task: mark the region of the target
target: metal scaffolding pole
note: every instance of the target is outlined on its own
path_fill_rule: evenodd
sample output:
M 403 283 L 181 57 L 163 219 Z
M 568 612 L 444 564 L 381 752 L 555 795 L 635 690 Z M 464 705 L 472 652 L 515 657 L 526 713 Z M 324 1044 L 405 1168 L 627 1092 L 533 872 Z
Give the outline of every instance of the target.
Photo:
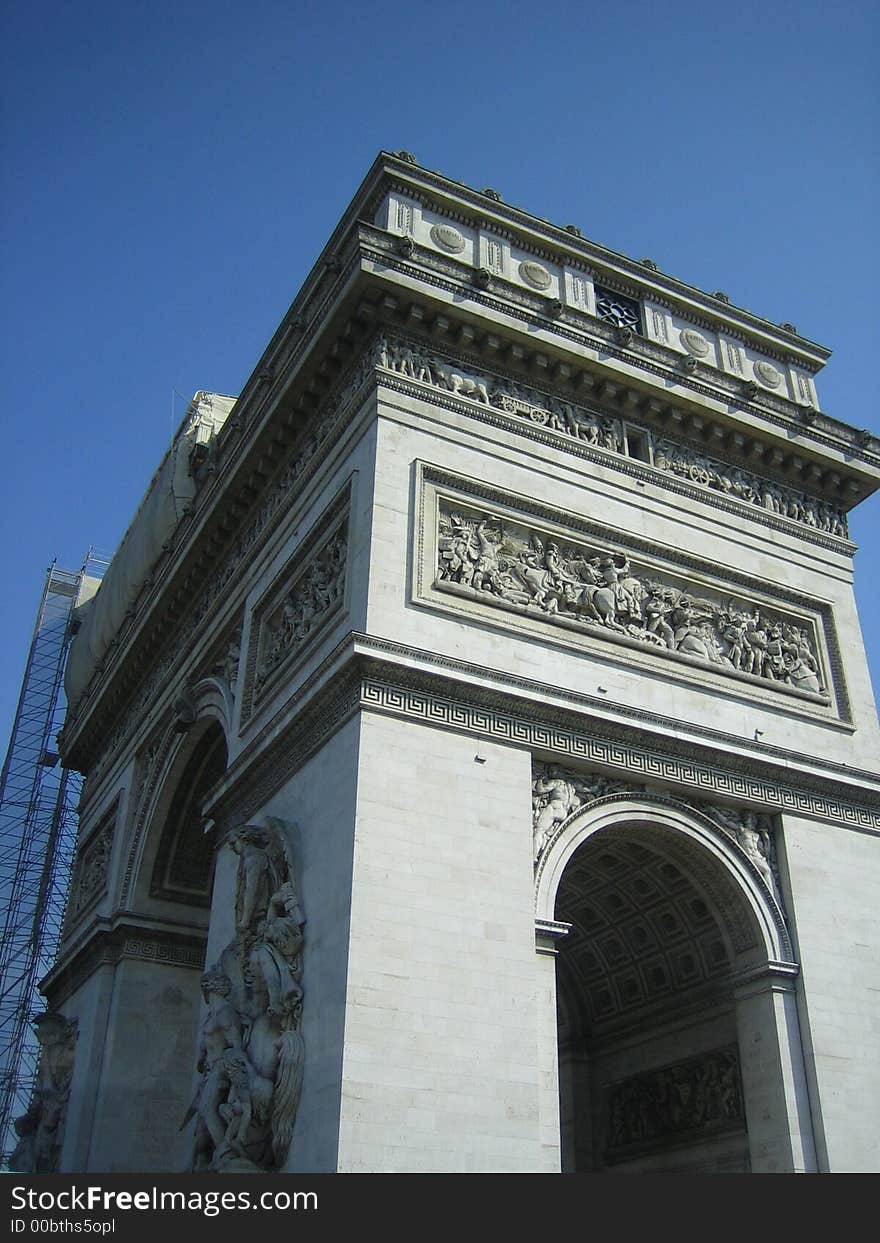
M 39 1049 L 30 1021 L 44 1007 L 36 986 L 54 963 L 61 934 L 77 833 L 77 808 L 81 787 L 81 775 L 60 767 L 54 740 L 62 725 L 66 706 L 62 679 L 72 630 L 73 613 L 86 578 L 101 578 L 107 562 L 90 551 L 81 570 L 73 572 L 50 566 L 38 611 L 9 746 L 0 778 L 0 900 L 4 908 L 0 946 L 0 1146 L 4 1167 L 16 1143 L 13 1120 L 26 1112 L 36 1077 Z

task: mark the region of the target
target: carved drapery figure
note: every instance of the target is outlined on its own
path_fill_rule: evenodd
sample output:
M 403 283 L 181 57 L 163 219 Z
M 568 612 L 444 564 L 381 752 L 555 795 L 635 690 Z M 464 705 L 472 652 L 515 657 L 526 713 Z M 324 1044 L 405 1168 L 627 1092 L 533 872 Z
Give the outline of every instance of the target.
M 800 691 L 821 694 L 825 689 L 811 638 L 803 626 L 781 616 L 767 614 L 755 606 L 704 599 L 668 582 L 660 582 L 633 568 L 624 553 L 545 540 L 537 531 L 485 513 L 478 515 L 441 505 L 438 533 L 437 587 L 464 588 L 497 606 L 539 611 L 551 621 L 561 620 L 623 636 L 662 651 L 673 652 L 727 670 L 733 670 Z
M 238 857 L 235 906 L 235 935 L 223 951 L 217 964 L 203 975 L 202 984 L 207 1009 L 203 1019 L 197 1069 L 202 1077 L 183 1125 L 197 1117 L 194 1169 L 233 1172 L 261 1172 L 280 1169 L 286 1159 L 300 1096 L 304 1053 L 301 1031 L 303 916 L 296 889 L 293 830 L 273 817 L 263 826 L 250 824 L 232 833 L 226 844 Z
M 611 793 L 634 792 L 645 788 L 595 774 L 575 774 L 555 764 L 537 766 L 534 771 L 532 800 L 533 814 L 533 855 L 536 863 L 558 826 L 583 805 Z
M 34 1026 L 41 1049 L 35 1089 L 27 1112 L 13 1123 L 19 1141 L 9 1161 L 10 1170 L 32 1173 L 51 1173 L 57 1170 L 63 1136 L 63 1128 L 73 1069 L 78 1023 L 56 1012 L 46 1012 L 35 1017 Z
M 226 681 L 234 696 L 238 676 L 241 654 L 242 627 L 237 627 L 230 635 L 225 650 L 213 668 L 212 672 Z
M 738 810 L 708 804 L 705 809 L 707 814 L 718 823 L 743 851 L 757 871 L 769 891 L 780 907 L 782 903 L 775 858 L 775 852 L 769 817 L 758 814 L 750 810 Z

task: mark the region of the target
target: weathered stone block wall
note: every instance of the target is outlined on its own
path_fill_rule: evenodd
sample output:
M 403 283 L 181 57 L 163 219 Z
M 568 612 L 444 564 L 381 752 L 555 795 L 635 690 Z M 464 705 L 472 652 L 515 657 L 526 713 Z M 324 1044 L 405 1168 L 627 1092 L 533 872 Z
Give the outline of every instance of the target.
M 517 1171 L 554 1168 L 550 1157 L 541 1154 L 537 992 L 529 818 L 530 758 L 524 752 L 366 713 L 362 723 L 343 1081 L 339 1165 L 341 1171 Z
M 192 1148 L 192 1130 L 179 1131 L 192 1096 L 192 1071 L 196 1042 L 199 999 L 199 970 L 123 959 L 117 966 L 107 1020 L 107 1030 L 87 1168 L 93 1172 L 147 1172 L 182 1173 L 188 1169 Z
M 791 913 L 801 971 L 799 983 L 800 1018 L 812 1095 L 813 1116 L 820 1166 L 835 1172 L 876 1172 L 876 1119 L 880 1113 L 880 1065 L 877 1054 L 880 1029 L 880 968 L 877 953 L 877 912 L 880 907 L 880 875 L 876 865 L 877 841 L 868 835 L 787 815 L 783 820 L 784 851 L 792 902 Z

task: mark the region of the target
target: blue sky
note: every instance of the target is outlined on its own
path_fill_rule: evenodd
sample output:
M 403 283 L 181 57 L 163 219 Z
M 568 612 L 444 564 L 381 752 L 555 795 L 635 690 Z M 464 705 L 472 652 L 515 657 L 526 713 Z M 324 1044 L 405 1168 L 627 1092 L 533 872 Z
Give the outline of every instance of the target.
M 88 545 L 115 548 L 194 390 L 238 392 L 378 150 L 409 148 L 424 165 L 475 186 L 494 186 L 507 201 L 558 223 L 576 222 L 588 237 L 708 290 L 723 289 L 736 302 L 835 350 L 818 382 L 822 409 L 848 422 L 880 432 L 876 411 L 879 5 L 870 3 L 619 3 L 398 3 L 316 5 L 292 1 L 19 2 L 2 5 L 3 286 L 4 482 L 0 532 L 8 556 L 0 637 L 0 747 L 5 747 L 47 563 L 77 568 Z M 880 498 L 874 497 L 853 515 L 858 597 L 876 687 L 880 684 Z

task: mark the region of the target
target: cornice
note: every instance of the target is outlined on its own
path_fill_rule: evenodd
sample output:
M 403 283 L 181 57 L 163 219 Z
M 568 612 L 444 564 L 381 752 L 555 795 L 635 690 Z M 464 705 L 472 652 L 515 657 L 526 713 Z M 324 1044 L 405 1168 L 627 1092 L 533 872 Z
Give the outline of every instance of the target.
M 291 703 L 264 725 L 216 786 L 208 813 L 221 825 L 243 820 L 256 813 L 332 735 L 361 712 L 375 712 L 521 747 L 547 760 L 564 758 L 594 769 L 644 780 L 672 790 L 777 812 L 786 811 L 880 834 L 880 776 L 707 728 L 694 728 L 691 737 L 683 737 L 680 721 L 625 706 L 409 647 L 382 638 L 353 632 L 331 653 Z
M 69 997 L 101 966 L 115 966 L 124 959 L 133 959 L 201 971 L 204 966 L 207 932 L 200 934 L 190 928 L 163 926 L 160 921 L 129 914 L 111 919 L 99 919 L 90 924 L 79 937 L 62 945 L 58 958 L 52 969 L 39 983 L 39 989 L 47 998 L 53 1008 L 61 1008 Z
M 845 476 L 857 461 L 871 472 L 876 487 L 880 473 L 880 453 L 870 450 L 864 432 L 811 408 L 808 414 L 793 400 L 761 387 L 751 399 L 743 379 L 700 363 L 692 374 L 682 370 L 682 354 L 643 336 L 634 336 L 627 346 L 621 345 L 615 329 L 587 311 L 568 305 L 550 312 L 547 298 L 493 274 L 487 290 L 473 284 L 473 269 L 464 262 L 417 245 L 403 258 L 399 252 L 399 237 L 372 226 L 361 225 L 360 232 L 365 263 L 372 257 L 375 275 L 394 292 L 396 283 L 406 282 L 400 293 L 408 309 L 412 304 L 414 282 L 422 285 L 429 302 L 444 294 L 450 305 L 441 307 L 440 315 L 486 319 L 477 336 L 472 329 L 467 336 L 471 349 L 493 335 L 504 338 L 505 326 L 498 316 L 511 321 L 525 334 L 526 352 L 518 351 L 521 365 L 537 365 L 546 376 L 558 370 L 559 359 L 552 357 L 554 349 L 566 353 L 566 362 L 575 368 L 574 383 L 582 382 L 584 374 L 603 374 L 624 389 L 641 375 L 645 388 L 640 398 L 660 400 L 666 409 L 685 406 L 704 421 L 713 415 L 701 398 L 716 403 L 720 408 L 713 413 L 735 424 L 749 437 L 757 430 L 742 421 L 740 411 L 761 422 L 763 433 L 792 452 L 842 455 L 833 465 Z M 608 371 L 607 360 L 625 366 L 633 373 Z M 432 316 L 426 310 L 417 319 L 426 328 Z M 799 438 L 795 447 L 788 443 L 793 435 Z M 535 337 L 536 327 L 544 336 Z

